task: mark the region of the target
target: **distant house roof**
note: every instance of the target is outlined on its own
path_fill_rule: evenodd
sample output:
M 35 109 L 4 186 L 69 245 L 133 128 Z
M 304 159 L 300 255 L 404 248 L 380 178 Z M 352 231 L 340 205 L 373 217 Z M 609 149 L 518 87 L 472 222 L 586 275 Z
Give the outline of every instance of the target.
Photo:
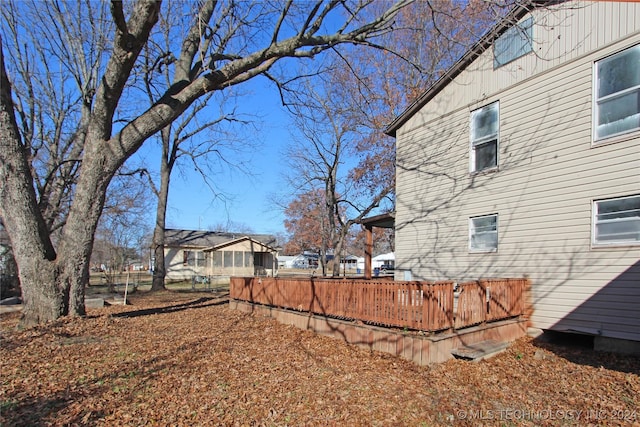
M 376 256 L 372 258 L 372 261 L 378 261 L 395 260 L 395 254 L 394 252 L 390 252 L 390 253 L 381 254 Z
M 427 90 L 422 94 L 388 125 L 384 131 L 388 136 L 396 137 L 396 131 L 435 96 L 484 52 L 491 47 L 496 39 L 510 28 L 516 24 L 531 11 L 538 7 L 551 4 L 564 2 L 564 0 L 553 0 L 549 1 L 541 0 L 530 0 L 518 5 L 512 10 L 483 36 Z
M 266 246 L 275 247 L 277 242 L 274 236 L 266 234 L 255 234 L 208 231 L 165 229 L 165 246 L 182 247 L 207 248 L 218 246 L 241 239 L 246 238 L 256 241 Z
M 272 252 L 277 252 L 277 249 L 269 245 L 248 236 L 244 236 L 239 238 L 223 242 L 213 246 L 206 248 L 205 251 L 213 251 L 225 248 L 236 244 L 240 242 L 247 241 L 252 242 L 252 246 L 257 245 L 266 250 Z

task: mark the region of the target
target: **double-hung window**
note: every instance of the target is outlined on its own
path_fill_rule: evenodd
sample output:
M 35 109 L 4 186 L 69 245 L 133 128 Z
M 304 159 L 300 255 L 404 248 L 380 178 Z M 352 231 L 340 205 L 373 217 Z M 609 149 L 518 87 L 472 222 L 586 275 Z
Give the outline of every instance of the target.
M 498 163 L 499 112 L 499 102 L 495 102 L 471 112 L 470 135 L 471 142 L 470 155 L 470 168 L 471 172 L 476 172 L 497 167 Z
M 595 63 L 595 83 L 594 140 L 597 141 L 609 137 L 635 130 L 640 129 L 640 45 L 637 45 L 603 59 Z
M 497 250 L 498 244 L 498 215 L 495 214 L 476 217 L 471 217 L 469 220 L 469 250 L 473 252 L 492 252 Z
M 640 244 L 640 195 L 634 196 L 594 201 L 593 208 L 593 245 Z

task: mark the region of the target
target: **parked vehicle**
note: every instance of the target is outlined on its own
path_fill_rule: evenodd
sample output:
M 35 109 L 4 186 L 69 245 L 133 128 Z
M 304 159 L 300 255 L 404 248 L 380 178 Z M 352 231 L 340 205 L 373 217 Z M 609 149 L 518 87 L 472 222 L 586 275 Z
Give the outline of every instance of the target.
M 380 273 L 382 274 L 393 273 L 395 269 L 394 265 L 390 264 L 382 264 L 380 267 Z

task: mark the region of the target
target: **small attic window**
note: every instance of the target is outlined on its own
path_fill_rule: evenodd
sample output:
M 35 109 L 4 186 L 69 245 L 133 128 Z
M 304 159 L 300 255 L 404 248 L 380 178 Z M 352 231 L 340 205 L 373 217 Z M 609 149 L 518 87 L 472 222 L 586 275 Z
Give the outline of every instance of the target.
M 494 69 L 498 68 L 520 57 L 525 55 L 533 50 L 533 18 L 531 17 L 511 27 L 494 42 Z

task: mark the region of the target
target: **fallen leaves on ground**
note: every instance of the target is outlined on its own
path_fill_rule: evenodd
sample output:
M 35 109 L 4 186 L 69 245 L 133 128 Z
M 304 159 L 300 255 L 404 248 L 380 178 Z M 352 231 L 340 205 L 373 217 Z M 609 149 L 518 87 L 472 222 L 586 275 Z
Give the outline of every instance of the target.
M 475 363 L 456 360 L 424 368 L 390 355 L 369 351 L 265 318 L 230 310 L 224 299 L 214 295 L 164 292 L 157 294 L 138 293 L 131 297 L 131 305 L 90 310 L 86 318 L 68 318 L 27 330 L 17 331 L 18 313 L 0 316 L 0 422 L 4 425 L 131 425 L 191 426 L 196 425 L 257 426 L 314 426 L 337 425 L 370 426 L 496 425 L 640 425 L 640 361 L 637 357 L 596 352 L 580 348 L 538 343 L 527 337 L 512 344 L 508 350 L 490 359 Z

